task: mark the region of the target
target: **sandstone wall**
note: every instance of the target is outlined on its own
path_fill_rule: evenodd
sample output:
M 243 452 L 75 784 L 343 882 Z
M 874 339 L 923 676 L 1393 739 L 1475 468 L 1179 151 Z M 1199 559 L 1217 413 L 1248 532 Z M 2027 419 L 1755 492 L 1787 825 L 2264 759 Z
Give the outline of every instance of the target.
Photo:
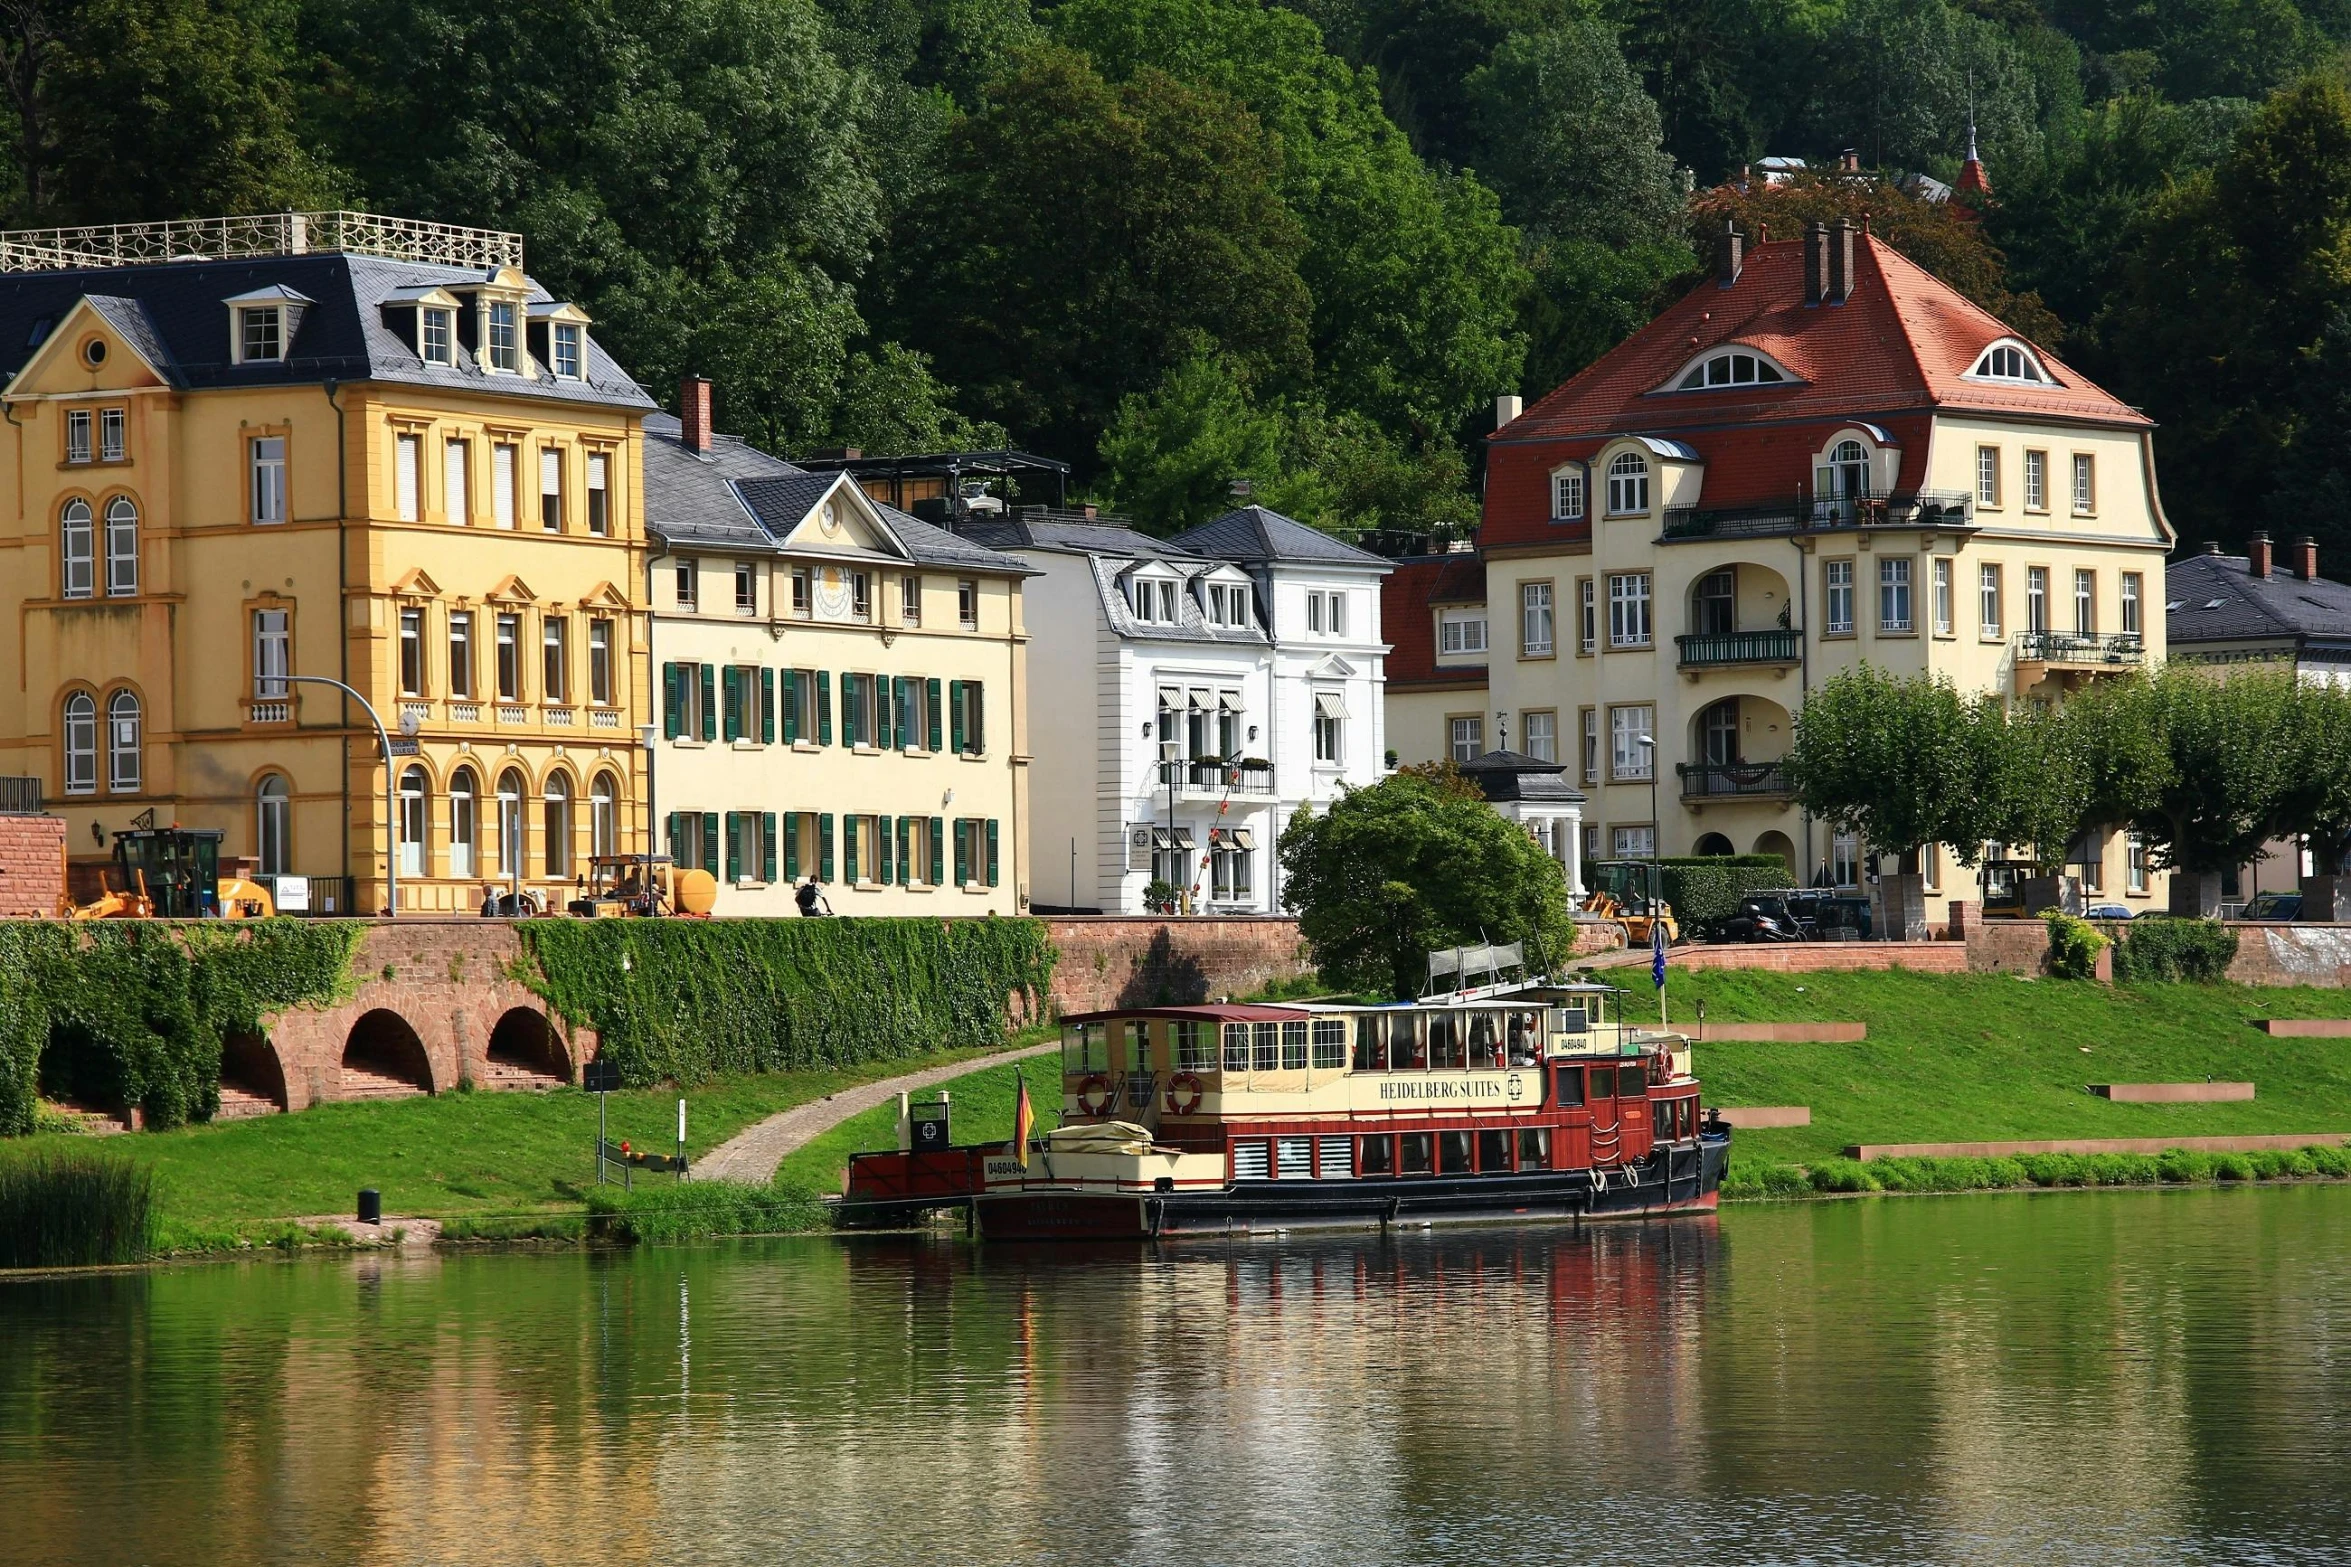
M 60 817 L 44 815 L 0 815 L 0 917 L 38 917 L 56 914 L 66 892 L 66 821 Z

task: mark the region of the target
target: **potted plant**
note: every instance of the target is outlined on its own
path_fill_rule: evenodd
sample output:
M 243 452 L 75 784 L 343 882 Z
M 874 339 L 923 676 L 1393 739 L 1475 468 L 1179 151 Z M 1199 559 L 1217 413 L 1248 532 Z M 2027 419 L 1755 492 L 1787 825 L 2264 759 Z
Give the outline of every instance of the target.
M 1181 889 L 1166 879 L 1154 876 L 1147 884 L 1142 894 L 1146 911 L 1171 916 L 1176 912 L 1181 895 Z

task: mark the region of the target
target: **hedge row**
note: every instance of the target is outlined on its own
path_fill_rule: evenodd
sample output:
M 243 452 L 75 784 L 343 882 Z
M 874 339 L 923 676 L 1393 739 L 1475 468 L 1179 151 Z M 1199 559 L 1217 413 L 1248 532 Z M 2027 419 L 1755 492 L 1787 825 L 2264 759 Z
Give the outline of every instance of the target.
M 2223 983 L 2238 947 L 2238 933 L 2214 920 L 2152 917 L 2132 921 L 2120 928 L 2121 939 L 2114 956 L 2113 971 L 2117 981 L 2180 981 L 2200 983 Z
M 1720 1189 L 1725 1197 L 1809 1196 L 1816 1193 L 1935 1192 L 2066 1187 L 2196 1184 L 2318 1176 L 2351 1177 L 2351 1149 L 2329 1145 L 2235 1153 L 2204 1153 L 2175 1149 L 2158 1154 L 2036 1154 L 2008 1157 L 1903 1157 L 1864 1162 L 1836 1157 L 1809 1167 L 1767 1165 L 1733 1168 Z
M 1787 863 L 1778 855 L 1733 855 L 1661 859 L 1663 893 L 1682 928 L 1710 926 L 1735 914 L 1742 900 L 1755 890 L 1788 888 L 1793 885 Z

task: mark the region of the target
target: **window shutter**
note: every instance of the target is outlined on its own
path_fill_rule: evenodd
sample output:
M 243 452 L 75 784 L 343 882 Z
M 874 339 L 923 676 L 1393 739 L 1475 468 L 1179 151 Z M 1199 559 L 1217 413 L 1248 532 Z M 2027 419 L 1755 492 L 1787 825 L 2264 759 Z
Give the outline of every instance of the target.
M 953 825 L 954 884 L 960 888 L 970 880 L 969 819 L 957 819 Z
M 775 741 L 775 670 L 762 668 L 760 672 L 760 737 L 762 745 L 772 745 Z
M 817 744 L 830 745 L 833 741 L 831 672 L 819 670 L 814 676 L 817 716 Z
M 722 677 L 723 695 L 723 737 L 729 744 L 742 737 L 742 716 L 743 694 L 740 669 L 731 665 L 724 668 Z
M 730 885 L 741 878 L 742 868 L 740 863 L 738 833 L 738 813 L 728 811 L 724 818 L 724 829 L 726 880 Z
M 855 829 L 857 819 L 852 816 L 843 818 L 841 835 L 843 880 L 845 885 L 853 886 L 858 882 L 860 871 L 858 835 Z
M 794 812 L 784 814 L 783 827 L 784 875 L 786 880 L 796 884 L 800 878 L 799 841 L 799 825 L 803 813 Z
M 994 887 L 999 884 L 999 820 L 991 818 L 986 821 L 986 835 L 985 878 L 987 886 Z
M 819 860 L 819 880 L 830 883 L 834 878 L 835 861 L 834 846 L 834 816 L 830 813 L 819 813 L 817 817 L 817 829 Z
M 892 746 L 893 704 L 894 678 L 884 675 L 874 675 L 873 679 L 875 688 L 873 705 L 877 729 L 875 744 L 885 750 Z
M 673 812 L 667 813 L 665 820 L 666 841 L 669 853 L 674 859 L 680 850 L 681 827 L 681 813 Z
M 719 835 L 720 821 L 718 813 L 702 813 L 702 851 L 703 869 L 715 877 L 719 871 Z
M 899 817 L 896 826 L 896 855 L 901 884 L 911 884 L 919 873 L 913 863 L 910 852 L 912 818 Z
M 947 684 L 947 701 L 950 719 L 951 744 L 955 753 L 960 754 L 965 750 L 966 742 L 963 702 L 964 682 L 952 681 Z
M 714 666 L 707 663 L 700 665 L 701 692 L 702 704 L 700 738 L 707 742 L 716 738 L 716 674 Z
M 928 880 L 933 886 L 943 885 L 944 820 L 933 816 L 929 821 L 928 835 L 929 858 Z
M 921 738 L 918 720 L 918 705 L 919 680 L 904 677 L 896 682 L 896 697 L 898 706 L 899 746 L 902 751 L 913 751 L 919 747 Z
M 941 718 L 940 714 L 941 682 L 935 678 L 926 680 L 926 698 L 929 711 L 928 715 L 927 738 L 928 749 L 936 754 L 941 748 Z
M 879 815 L 876 819 L 876 856 L 875 879 L 885 885 L 893 884 L 894 878 L 893 847 L 894 842 L 892 818 Z
M 663 666 L 664 684 L 664 720 L 665 738 L 676 739 L 681 734 L 682 708 L 682 691 L 680 666 L 675 662 L 665 662 Z
M 800 670 L 784 670 L 782 677 L 782 714 L 783 742 L 788 745 L 796 743 L 801 737 L 803 726 L 803 707 L 805 687 Z
M 771 884 L 777 880 L 777 814 L 772 812 L 761 814 L 760 831 L 760 880 Z
M 968 707 L 966 746 L 972 754 L 983 754 L 987 750 L 985 733 L 984 682 L 966 682 L 966 691 Z

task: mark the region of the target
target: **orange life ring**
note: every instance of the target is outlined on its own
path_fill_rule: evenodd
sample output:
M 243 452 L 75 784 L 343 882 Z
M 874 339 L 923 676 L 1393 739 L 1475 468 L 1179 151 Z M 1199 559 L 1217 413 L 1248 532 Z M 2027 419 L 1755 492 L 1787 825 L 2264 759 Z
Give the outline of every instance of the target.
M 1170 1114 L 1188 1116 L 1198 1109 L 1204 1096 L 1203 1084 L 1197 1075 L 1188 1071 L 1177 1074 L 1169 1080 L 1165 1106 Z
M 1114 1097 L 1111 1083 L 1107 1076 L 1097 1073 L 1087 1077 L 1080 1086 L 1076 1097 L 1080 1110 L 1087 1115 L 1100 1115 L 1105 1113 Z M 1099 1102 L 1089 1103 L 1089 1097 L 1097 1094 Z

